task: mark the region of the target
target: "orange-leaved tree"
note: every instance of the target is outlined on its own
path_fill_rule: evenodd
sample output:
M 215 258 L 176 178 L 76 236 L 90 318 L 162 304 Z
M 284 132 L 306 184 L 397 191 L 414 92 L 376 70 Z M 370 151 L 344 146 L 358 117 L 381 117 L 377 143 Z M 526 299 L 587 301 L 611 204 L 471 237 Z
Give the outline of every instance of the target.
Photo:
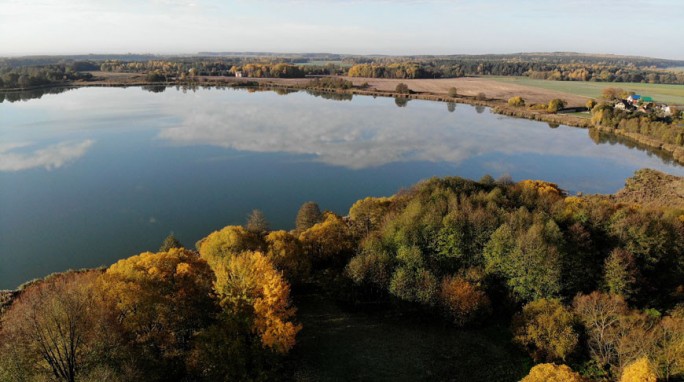
M 290 321 L 296 310 L 290 306 L 290 286 L 280 272 L 276 270 L 272 263 L 261 252 L 245 252 L 216 264 L 214 269 L 216 276 L 214 288 L 219 298 L 219 304 L 227 314 L 243 318 L 247 320 L 253 332 L 258 335 L 263 346 L 271 349 L 279 353 L 287 353 L 295 344 L 295 336 L 302 327 Z

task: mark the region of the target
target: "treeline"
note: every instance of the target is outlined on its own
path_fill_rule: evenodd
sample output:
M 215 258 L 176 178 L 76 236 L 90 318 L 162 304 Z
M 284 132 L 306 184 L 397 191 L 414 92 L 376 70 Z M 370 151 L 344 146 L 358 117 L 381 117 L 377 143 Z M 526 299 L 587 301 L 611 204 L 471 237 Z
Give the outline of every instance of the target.
M 377 62 L 358 64 L 351 67 L 348 72 L 348 76 L 357 77 L 405 79 L 422 78 L 453 78 L 457 77 L 489 75 L 500 76 L 525 76 L 537 79 L 568 81 L 621 82 L 639 82 L 663 84 L 684 84 L 684 73 L 662 70 L 648 67 L 620 66 L 609 64 L 558 63 L 527 61 L 520 62 L 456 60 L 437 60 L 381 63 Z
M 364 63 L 376 62 L 381 63 L 388 63 L 400 61 L 416 61 L 421 62 L 438 61 L 455 63 L 460 62 L 535 62 L 557 64 L 581 64 L 590 65 L 594 64 L 614 66 L 620 66 L 649 67 L 665 69 L 666 68 L 684 66 L 684 60 L 671 60 L 647 57 L 593 54 L 586 54 L 570 52 L 554 52 L 550 53 L 528 53 L 506 54 L 460 55 L 425 55 L 403 56 L 348 56 L 343 59 L 349 62 Z
M 71 81 L 78 80 L 87 80 L 92 78 L 92 74 L 80 72 L 79 70 L 90 70 L 85 68 L 87 63 L 74 63 L 69 65 L 61 64 L 42 66 L 18 67 L 0 66 L 0 89 L 23 89 L 42 86 L 67 84 Z
M 351 303 L 383 302 L 420 311 L 459 326 L 482 325 L 502 321 L 510 324 L 513 341 L 539 363 L 524 381 L 569 380 L 613 380 L 633 375 L 672 380 L 684 376 L 684 211 L 670 208 L 650 209 L 618 202 L 608 196 L 568 197 L 555 184 L 539 181 L 495 180 L 488 176 L 477 182 L 458 178 L 430 179 L 389 198 L 366 198 L 355 203 L 344 218 L 308 202 L 300 208 L 293 231 L 271 231 L 263 213 L 254 210 L 245 226 L 228 226 L 197 242 L 195 251 L 186 249 L 170 236 L 157 253 L 146 253 L 119 261 L 107 269 L 61 274 L 24 286 L 2 317 L 0 332 L 0 380 L 224 380 L 286 380 L 289 376 L 283 356 L 296 346 L 297 324 L 294 307 L 290 303 L 290 291 L 311 284 L 321 285 L 332 297 Z
M 594 125 L 622 130 L 627 132 L 640 134 L 663 143 L 679 146 L 684 146 L 684 127 L 680 118 L 681 112 L 675 108 L 671 106 L 672 115 L 664 116 L 654 113 L 635 112 L 617 109 L 610 103 L 603 102 L 596 105 L 591 111 L 591 120 Z
M 297 65 L 277 59 L 212 58 L 214 59 L 188 59 L 137 61 L 133 62 L 116 60 L 108 60 L 99 64 L 99 70 L 107 72 L 116 72 L 157 74 L 166 78 L 184 79 L 188 76 L 233 76 L 240 71 L 244 77 L 267 78 L 302 78 L 308 75 L 330 75 L 346 73 L 336 64 L 314 65 Z

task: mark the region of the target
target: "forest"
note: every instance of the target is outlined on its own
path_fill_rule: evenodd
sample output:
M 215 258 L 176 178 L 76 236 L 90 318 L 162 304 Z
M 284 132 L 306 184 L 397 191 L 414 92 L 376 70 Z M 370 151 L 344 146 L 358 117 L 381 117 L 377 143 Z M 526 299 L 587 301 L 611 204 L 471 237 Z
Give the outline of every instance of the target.
M 198 55 L 182 56 L 125 55 L 34 56 L 10 58 L 0 58 L 0 89 L 11 89 L 63 84 L 76 80 L 89 80 L 89 71 L 139 73 L 148 75 L 148 81 L 184 81 L 195 76 L 235 76 L 238 71 L 243 77 L 266 78 L 303 78 L 308 76 L 345 75 L 356 77 L 406 79 L 451 78 L 470 76 L 525 76 L 529 78 L 562 81 L 628 82 L 662 84 L 684 84 L 684 72 L 672 71 L 668 68 L 684 66 L 684 62 L 652 58 L 570 53 L 526 53 L 507 55 L 396 56 L 366 56 L 323 54 L 280 54 L 264 52 L 230 52 L 218 53 L 204 52 Z
M 509 328 L 513 343 L 535 363 L 523 381 L 675 381 L 684 378 L 684 208 L 665 203 L 645 206 L 609 195 L 569 196 L 554 184 L 535 180 L 514 181 L 484 176 L 479 182 L 456 177 L 429 179 L 389 197 L 369 197 L 353 203 L 346 217 L 324 211 L 313 201 L 301 206 L 292 231 L 270 230 L 266 215 L 254 209 L 244 226 L 228 226 L 209 234 L 189 249 L 170 234 L 158 250 L 123 259 L 107 268 L 66 272 L 24 284 L 16 291 L 0 294 L 0 381 L 65 381 L 241 381 L 294 380 L 289 366 L 301 327 L 292 296 L 314 285 L 326 291 L 327 298 L 354 306 L 379 301 L 399 309 L 417 310 L 427 318 L 466 330 L 502 322 Z

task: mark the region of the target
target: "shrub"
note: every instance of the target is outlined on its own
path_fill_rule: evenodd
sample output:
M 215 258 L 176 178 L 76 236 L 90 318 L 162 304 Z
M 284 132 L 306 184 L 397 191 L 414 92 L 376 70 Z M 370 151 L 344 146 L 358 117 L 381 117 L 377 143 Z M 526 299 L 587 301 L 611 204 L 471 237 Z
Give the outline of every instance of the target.
M 510 106 L 519 107 L 525 106 L 525 102 L 523 98 L 519 96 L 515 96 L 510 98 L 509 97 L 508 103 Z
M 553 99 L 548 103 L 547 110 L 550 113 L 555 113 L 562 109 L 566 106 L 566 102 L 564 100 L 558 99 Z
M 395 89 L 395 90 L 397 93 L 404 94 L 410 94 L 411 92 L 411 91 L 407 85 L 403 83 L 398 83 Z

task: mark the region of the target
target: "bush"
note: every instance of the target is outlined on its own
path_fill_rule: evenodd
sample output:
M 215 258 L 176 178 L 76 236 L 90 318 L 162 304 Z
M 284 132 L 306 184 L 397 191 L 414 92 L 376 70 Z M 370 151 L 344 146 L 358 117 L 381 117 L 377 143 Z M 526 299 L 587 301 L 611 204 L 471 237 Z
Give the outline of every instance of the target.
M 458 96 L 458 92 L 456 88 L 455 87 L 451 87 L 448 91 L 448 96 L 453 98 Z
M 508 103 L 510 106 L 519 107 L 525 106 L 525 102 L 523 98 L 519 96 L 515 96 L 510 98 L 509 97 Z
M 407 85 L 403 83 L 398 83 L 395 89 L 395 90 L 397 93 L 404 94 L 410 94 L 411 92 L 411 91 Z
M 485 94 L 486 93 L 480 92 L 476 95 L 475 99 L 478 100 L 486 100 L 487 98 Z
M 558 99 L 553 99 L 548 103 L 547 110 L 550 113 L 555 113 L 562 109 L 566 106 L 566 102 L 564 100 Z

